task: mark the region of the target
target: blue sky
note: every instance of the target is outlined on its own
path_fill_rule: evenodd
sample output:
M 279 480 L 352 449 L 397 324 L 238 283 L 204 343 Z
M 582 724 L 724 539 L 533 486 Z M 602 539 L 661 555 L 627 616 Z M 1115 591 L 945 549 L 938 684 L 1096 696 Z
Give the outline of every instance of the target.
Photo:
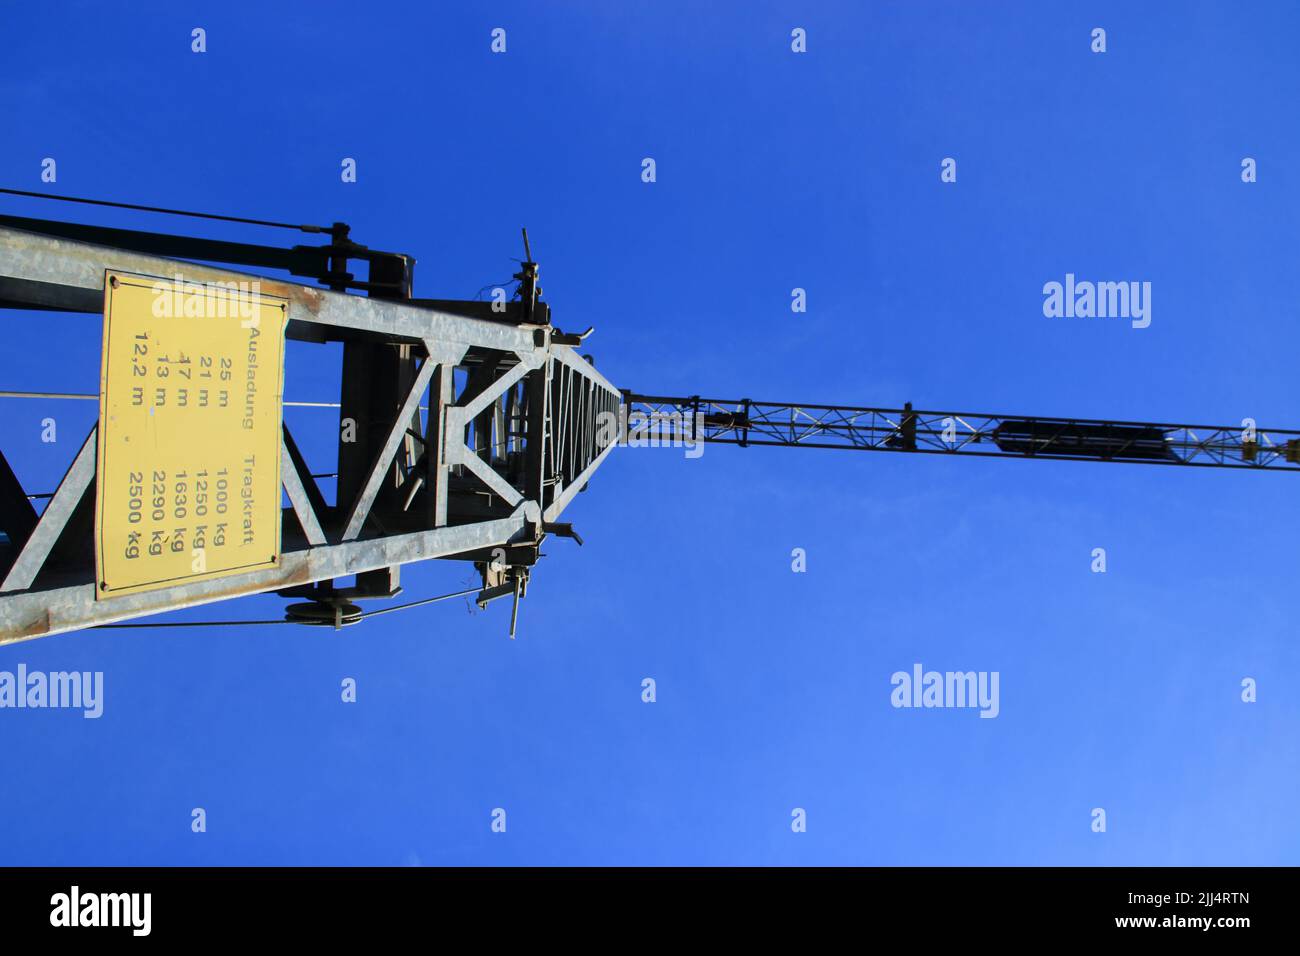
M 0 864 L 1283 864 L 1298 860 L 1300 669 L 1293 616 L 1299 518 L 1294 477 L 1224 471 L 711 447 L 698 461 L 671 450 L 619 450 L 568 514 L 587 543 L 549 542 L 511 643 L 505 606 L 472 613 L 459 601 L 381 618 L 339 633 L 287 627 L 86 632 L 0 649 L 0 669 L 103 670 L 105 714 L 0 710 Z M 597 329 L 587 345 L 614 384 L 641 392 L 1166 421 L 1300 426 L 1294 370 L 1299 65 L 1292 49 L 1300 13 L 1291 3 L 820 3 L 418 4 L 137 3 L 113 13 L 94 3 L 4 6 L 2 185 L 296 222 L 349 221 L 357 241 L 418 256 L 417 295 L 467 298 L 510 275 L 525 224 L 559 326 Z M 100 326 L 93 316 L 7 315 L 3 389 L 95 390 Z M 28 488 L 51 490 L 92 421 L 92 403 L 5 402 L 0 441 Z M 1001 712 L 892 709 L 890 675 L 920 662 L 928 669 L 999 671 Z M 1043 317 L 1042 285 L 1065 277 L 1152 282 L 1152 324 Z M 274 242 L 291 235 L 3 198 L 4 212 Z M 338 372 L 291 343 L 286 397 L 334 401 Z M 461 588 L 469 568 L 441 562 L 403 571 L 408 599 Z M 180 614 L 193 620 L 276 615 L 282 600 L 255 598 Z M 331 434 L 330 412 L 289 410 L 291 427 Z M 317 471 L 330 463 L 324 440 L 306 442 Z M 44 416 L 57 415 L 60 441 L 39 441 Z M 357 679 L 358 703 L 340 703 L 339 681 Z M 58 183 L 41 185 L 42 158 L 58 160 Z M 358 183 L 340 182 L 341 158 L 357 159 Z M 790 312 L 791 288 L 807 289 L 808 313 Z M 489 53 L 492 28 L 507 29 L 507 53 Z M 189 51 L 193 27 L 207 29 L 208 53 Z M 940 183 L 942 158 L 958 160 L 957 183 Z M 792 28 L 807 29 L 808 53 L 790 52 Z M 208 832 L 190 832 L 191 808 L 206 808 Z M 1241 182 L 1242 158 L 1258 160 L 1258 183 Z M 1242 678 L 1258 681 L 1258 703 L 1240 701 Z M 507 833 L 489 831 L 494 807 L 508 810 Z M 1095 547 L 1107 549 L 1108 573 L 1090 573 Z M 1107 52 L 1090 52 L 1092 28 L 1107 30 Z M 1106 808 L 1107 833 L 1091 832 L 1092 808 Z M 807 810 L 807 833 L 791 832 L 793 807 Z M 791 573 L 794 547 L 808 552 L 807 573 Z M 657 702 L 641 702 L 642 678 L 657 680 Z M 657 160 L 657 183 L 639 178 L 645 156 Z

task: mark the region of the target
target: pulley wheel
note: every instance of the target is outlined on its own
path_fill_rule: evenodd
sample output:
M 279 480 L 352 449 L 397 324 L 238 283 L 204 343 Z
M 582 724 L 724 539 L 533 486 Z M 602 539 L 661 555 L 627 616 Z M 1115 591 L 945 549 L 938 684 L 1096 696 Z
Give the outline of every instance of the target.
M 360 623 L 362 616 L 361 608 L 353 603 L 337 603 L 309 602 L 289 605 L 286 609 L 286 620 L 305 625 L 342 627 Z

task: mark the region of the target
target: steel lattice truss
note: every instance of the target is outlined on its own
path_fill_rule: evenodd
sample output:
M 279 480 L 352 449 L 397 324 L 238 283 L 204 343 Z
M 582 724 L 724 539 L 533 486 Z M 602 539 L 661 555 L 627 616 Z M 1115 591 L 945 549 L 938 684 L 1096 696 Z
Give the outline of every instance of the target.
M 263 292 L 286 302 L 286 338 L 307 347 L 342 344 L 338 427 L 325 423 L 326 443 L 337 446 L 333 497 L 320 486 L 287 422 L 282 428 L 281 481 L 289 506 L 280 510 L 282 552 L 273 568 L 190 581 L 105 599 L 95 595 L 94 554 L 97 423 L 81 444 L 58 487 L 47 496 L 28 492 L 0 450 L 0 645 L 265 591 L 304 601 L 306 619 L 348 623 L 360 614 L 353 601 L 386 599 L 399 594 L 401 565 L 432 558 L 471 562 L 483 577 L 478 603 L 522 595 L 548 536 L 580 538 L 560 517 L 615 446 L 617 430 L 597 426 L 618 413 L 619 393 L 576 348 L 582 337 L 555 328 L 537 287 L 537 263 L 521 263 L 521 294 L 500 312 L 490 302 L 412 298 L 410 258 L 343 244 L 290 250 L 302 264 L 280 249 L 26 219 L 15 229 L 0 215 L 0 310 L 51 310 L 102 315 L 109 271 L 163 278 L 181 273 L 190 283 L 259 283 Z M 207 260 L 311 272 L 314 262 L 331 268 L 311 274 L 329 289 L 211 266 Z M 370 256 L 368 280 L 359 283 L 337 263 Z M 39 514 L 31 502 L 43 496 L 50 500 Z
M 1234 427 L 914 410 L 910 405 L 893 409 L 637 395 L 625 392 L 625 441 L 630 444 L 670 444 L 704 442 L 741 445 L 794 446 L 995 457 L 1102 461 L 1300 472 L 1300 431 L 1252 427 L 1249 422 Z

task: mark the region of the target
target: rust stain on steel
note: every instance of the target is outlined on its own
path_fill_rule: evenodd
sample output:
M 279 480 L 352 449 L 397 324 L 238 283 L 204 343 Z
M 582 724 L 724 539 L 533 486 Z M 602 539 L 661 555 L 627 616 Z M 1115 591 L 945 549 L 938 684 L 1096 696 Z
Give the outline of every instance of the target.
M 40 615 L 29 625 L 4 637 L 0 637 L 0 646 L 40 637 L 48 634 L 52 627 L 49 609 L 45 609 L 42 615 Z
M 298 302 L 314 315 L 319 314 L 323 298 L 319 290 L 303 286 L 291 286 L 290 298 Z

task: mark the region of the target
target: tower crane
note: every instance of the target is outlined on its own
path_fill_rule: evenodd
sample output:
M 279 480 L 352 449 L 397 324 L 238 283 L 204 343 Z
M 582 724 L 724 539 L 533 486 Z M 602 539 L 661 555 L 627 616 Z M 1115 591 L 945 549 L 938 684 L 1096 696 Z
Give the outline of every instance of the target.
M 1300 431 L 1242 425 L 1202 425 L 813 404 L 655 395 L 617 389 L 580 350 L 591 329 L 566 333 L 554 323 L 526 233 L 513 300 L 418 299 L 411 256 L 359 245 L 347 224 L 301 225 L 2 189 L 0 193 L 296 231 L 329 241 L 284 247 L 0 214 L 0 310 L 55 311 L 101 315 L 104 347 L 98 392 L 0 392 L 0 397 L 97 401 L 99 414 L 53 491 L 29 491 L 0 449 L 0 644 L 93 627 L 276 623 L 345 627 L 372 616 L 471 593 L 480 605 L 513 597 L 512 629 L 546 537 L 582 538 L 562 516 L 610 453 L 619 445 L 695 443 L 849 449 L 898 453 L 1069 460 L 1282 472 L 1300 471 Z M 284 400 L 284 340 L 312 347 L 342 346 L 338 402 Z M 361 611 L 361 602 L 393 599 L 401 593 L 400 566 L 427 558 L 471 562 L 481 583 L 463 592 Z M 283 619 L 260 622 L 139 622 L 149 615 L 268 591 L 291 600 Z M 314 471 L 282 412 L 299 405 L 338 408 L 330 471 Z M 335 481 L 332 501 L 320 481 Z

